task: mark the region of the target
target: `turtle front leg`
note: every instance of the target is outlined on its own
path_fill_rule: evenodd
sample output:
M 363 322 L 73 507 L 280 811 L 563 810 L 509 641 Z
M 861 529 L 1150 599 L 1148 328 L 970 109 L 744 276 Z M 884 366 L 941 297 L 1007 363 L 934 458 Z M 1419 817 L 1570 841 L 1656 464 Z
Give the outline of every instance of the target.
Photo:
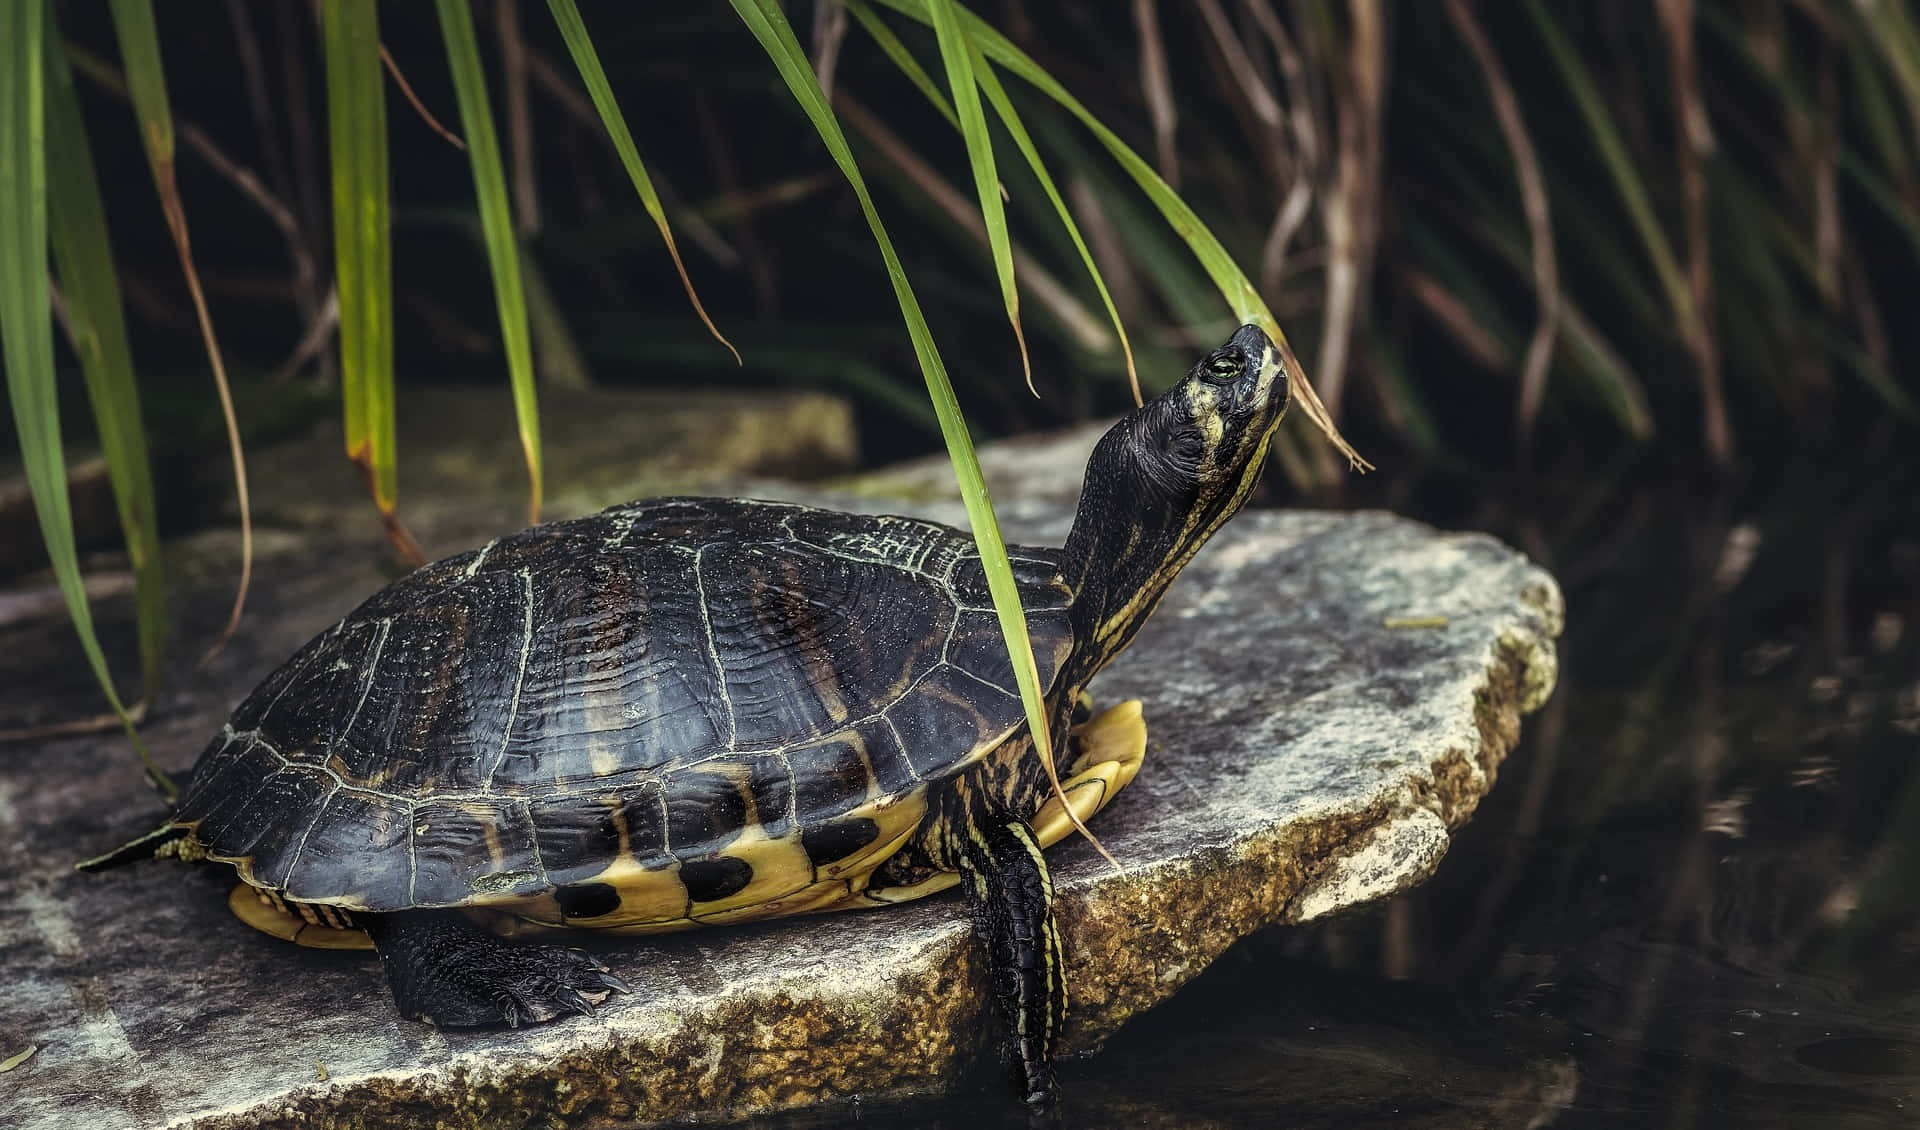
M 504 1023 L 510 1026 L 548 1020 L 567 1010 L 589 1015 L 612 990 L 631 991 L 605 965 L 583 951 L 565 947 L 511 943 L 476 926 L 456 911 L 412 911 L 377 915 L 356 915 L 372 938 L 400 1012 L 408 1018 L 450 1028 Z
M 960 829 L 964 838 L 957 859 L 972 908 L 975 931 L 987 947 L 991 992 L 1009 1042 L 1016 1085 L 1027 1103 L 1038 1107 L 1051 1101 L 1054 1088 L 1053 1055 L 1066 1013 L 1066 995 L 1061 945 L 1052 910 L 1052 883 L 1039 842 L 1024 819 L 996 810 Z

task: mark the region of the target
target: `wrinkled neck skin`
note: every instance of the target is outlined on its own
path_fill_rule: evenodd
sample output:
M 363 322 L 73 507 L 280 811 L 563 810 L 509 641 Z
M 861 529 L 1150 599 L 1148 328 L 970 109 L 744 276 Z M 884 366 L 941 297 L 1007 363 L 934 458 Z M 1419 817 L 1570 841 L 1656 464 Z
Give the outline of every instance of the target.
M 1277 420 L 1241 438 L 1237 449 L 1228 450 L 1173 433 L 1158 416 L 1169 409 L 1157 399 L 1123 418 L 1102 438 L 1090 460 L 1076 518 L 1062 554 L 1063 574 L 1076 593 L 1072 613 L 1078 646 L 1060 685 L 1077 690 L 1126 647 L 1182 568 L 1217 529 L 1242 508 L 1257 481 Z

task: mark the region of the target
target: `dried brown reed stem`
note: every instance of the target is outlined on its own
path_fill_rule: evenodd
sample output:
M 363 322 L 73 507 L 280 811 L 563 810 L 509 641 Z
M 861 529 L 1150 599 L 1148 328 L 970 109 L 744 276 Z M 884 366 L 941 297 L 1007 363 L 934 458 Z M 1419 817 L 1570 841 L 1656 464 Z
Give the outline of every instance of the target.
M 503 99 L 506 110 L 508 143 L 513 180 L 512 202 L 514 209 L 516 232 L 523 237 L 536 233 L 541 227 L 536 163 L 533 152 L 531 113 L 525 45 L 520 22 L 517 0 L 498 0 L 496 12 L 496 31 L 500 47 L 503 79 Z
M 1543 400 L 1559 319 L 1559 280 L 1548 199 L 1537 154 L 1521 113 L 1518 98 L 1497 55 L 1476 18 L 1473 0 L 1447 0 L 1447 15 L 1473 55 L 1487 85 L 1499 126 L 1514 160 L 1529 236 L 1536 295 L 1536 322 L 1522 365 L 1514 427 L 1524 462 L 1530 454 L 1533 429 Z
M 830 102 L 834 95 L 834 83 L 838 62 L 848 29 L 848 14 L 846 8 L 836 0 L 817 0 L 814 6 L 812 37 L 814 51 L 811 61 L 825 96 Z
M 1297 48 L 1269 0 L 1244 0 L 1244 8 L 1273 50 L 1287 96 L 1288 135 L 1291 142 L 1282 174 L 1289 182 L 1263 244 L 1260 265 L 1260 283 L 1264 293 L 1276 293 L 1284 282 L 1290 247 L 1312 209 L 1322 152 L 1314 107 L 1318 101 Z
M 1141 46 L 1140 61 L 1142 91 L 1147 104 L 1155 140 L 1158 170 L 1164 180 L 1177 191 L 1180 183 L 1175 137 L 1178 116 L 1172 88 L 1165 46 L 1156 11 L 1156 0 L 1134 0 L 1132 11 Z
M 383 44 L 380 49 L 381 61 L 403 96 L 421 119 L 440 136 L 458 149 L 465 151 L 467 147 L 465 141 L 440 122 L 421 101 L 388 49 Z
M 1349 21 L 1341 95 L 1337 97 L 1335 110 L 1338 147 L 1332 191 L 1325 197 L 1322 215 L 1328 246 L 1325 322 L 1316 372 L 1328 417 L 1337 422 L 1343 400 L 1352 335 L 1370 272 L 1377 232 L 1383 146 L 1382 129 L 1386 74 L 1385 10 L 1381 0 L 1348 0 Z
M 1681 181 L 1687 253 L 1686 277 L 1690 307 L 1683 322 L 1686 345 L 1695 362 L 1703 403 L 1705 441 L 1711 458 L 1722 467 L 1730 467 L 1734 459 L 1734 444 L 1723 391 L 1718 344 L 1712 325 L 1712 272 L 1709 241 L 1705 163 L 1715 147 L 1697 74 L 1694 44 L 1694 0 L 1657 0 L 1659 21 L 1668 42 L 1671 83 L 1681 110 L 1677 158 Z

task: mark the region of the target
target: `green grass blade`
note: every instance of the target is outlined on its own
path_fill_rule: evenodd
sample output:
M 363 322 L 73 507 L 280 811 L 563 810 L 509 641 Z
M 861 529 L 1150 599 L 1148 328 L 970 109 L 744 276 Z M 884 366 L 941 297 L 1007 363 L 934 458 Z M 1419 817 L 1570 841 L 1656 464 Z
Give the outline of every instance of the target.
M 390 214 L 386 110 L 376 0 L 338 0 L 322 6 L 337 287 L 339 296 L 343 415 L 346 456 L 362 470 L 389 540 L 401 558 L 417 566 L 425 557 L 397 514 L 397 451 L 394 397 Z
M 1911 21 L 1910 6 L 1892 2 L 1859 3 L 1856 10 L 1868 29 L 1865 38 L 1877 46 L 1889 70 L 1905 92 L 1912 116 L 1920 119 L 1920 32 Z
M 1654 211 L 1640 172 L 1640 164 L 1631 156 L 1603 97 L 1579 54 L 1546 9 L 1536 0 L 1525 0 L 1527 10 L 1571 92 L 1620 197 L 1678 319 L 1684 325 L 1694 320 L 1691 292 L 1679 262 Z
M 957 130 L 961 128 L 959 119 L 953 107 L 939 87 L 897 36 L 878 16 L 864 0 L 843 0 L 847 9 L 894 64 L 928 99 L 937 111 Z
M 695 312 L 712 336 L 733 353 L 736 363 L 740 362 L 739 352 L 717 328 L 706 311 L 687 272 L 659 197 L 641 160 L 624 116 L 614 98 L 606 75 L 574 0 L 549 0 L 549 7 L 613 144 L 635 187 L 645 209 L 656 225 Z
M 1127 370 L 1130 390 L 1137 406 L 1143 401 L 1134 354 L 1119 313 L 1104 278 L 1069 209 L 1019 115 L 991 67 L 980 63 L 975 70 L 980 87 L 1037 179 L 1084 264 L 1116 332 Z
M 966 148 L 1002 301 L 1019 347 L 1025 380 L 1030 392 L 1037 394 L 1020 318 L 1018 290 L 1013 268 L 1012 247 L 990 136 L 975 79 L 974 52 L 951 0 L 928 0 L 937 39 L 947 74 L 960 130 Z
M 144 147 L 158 179 L 164 174 L 170 178 L 175 149 L 174 133 L 151 0 L 111 0 L 110 7 L 132 100 L 139 114 Z
M 977 46 L 968 41 L 975 79 L 1033 173 L 1086 268 L 1115 329 L 1127 369 L 1130 389 L 1137 405 L 1143 400 L 1134 354 L 1124 326 L 1104 278 L 1056 184 L 1022 120 L 992 68 L 982 62 Z M 941 92 L 894 33 L 863 0 L 848 0 L 847 7 L 892 62 L 909 78 L 956 129 L 961 128 L 958 117 Z
M 8 394 L 26 476 L 50 562 L 91 669 L 154 782 L 171 801 L 178 792 L 151 759 L 115 686 L 95 631 L 80 572 L 67 486 L 54 367 L 48 253 L 45 68 L 46 7 L 40 0 L 0 4 L 0 357 L 4 357 Z
M 83 372 L 135 580 L 136 621 L 142 662 L 143 692 L 150 699 L 161 681 L 167 634 L 166 600 L 149 455 L 105 213 L 83 120 L 64 53 L 56 36 L 49 35 L 46 48 L 47 174 L 50 234 L 64 293 L 69 334 Z
M 337 283 L 339 291 L 344 452 L 365 471 L 370 469 L 371 439 L 367 403 L 370 383 L 391 382 L 390 221 L 387 190 L 384 97 L 378 76 L 376 11 L 372 0 L 327 5 L 323 23 Z M 380 486 L 375 478 L 373 488 L 377 503 Z
M 528 320 L 517 242 L 511 219 L 506 185 L 468 0 L 438 0 L 437 8 L 459 102 L 486 247 L 493 277 L 498 314 L 507 357 L 519 433 L 530 478 L 529 522 L 539 522 L 543 482 L 538 415 Z
M 561 305 L 546 282 L 538 260 L 530 246 L 521 244 L 521 274 L 535 350 L 541 376 L 551 387 L 582 389 L 591 387 L 593 382 L 588 365 L 569 326 Z
M 1238 319 L 1260 326 L 1288 357 L 1292 390 L 1301 402 L 1301 408 L 1355 468 L 1371 468 L 1344 439 L 1319 400 L 1270 309 L 1250 281 L 1203 222 L 1158 173 L 1030 57 L 981 19 L 956 4 L 965 33 L 987 58 L 1028 82 L 1081 121 L 1131 176 L 1191 250 Z M 926 24 L 931 24 L 930 0 L 879 0 L 888 7 Z
M 735 10 L 766 51 L 854 191 L 883 258 L 928 389 L 953 466 L 1020 689 L 1036 751 L 1052 778 L 1055 774 L 1048 718 L 1016 583 L 986 485 L 954 391 L 923 314 L 845 138 L 802 48 L 775 0 L 730 0 Z
M 151 0 L 111 0 L 110 9 L 123 60 L 129 92 L 141 127 L 141 135 L 164 217 L 183 272 L 220 404 L 234 478 L 240 521 L 242 567 L 226 625 L 206 656 L 213 656 L 236 631 L 244 611 L 252 576 L 253 546 L 250 494 L 243 447 L 229 379 L 191 246 L 189 227 L 175 176 L 174 131 Z

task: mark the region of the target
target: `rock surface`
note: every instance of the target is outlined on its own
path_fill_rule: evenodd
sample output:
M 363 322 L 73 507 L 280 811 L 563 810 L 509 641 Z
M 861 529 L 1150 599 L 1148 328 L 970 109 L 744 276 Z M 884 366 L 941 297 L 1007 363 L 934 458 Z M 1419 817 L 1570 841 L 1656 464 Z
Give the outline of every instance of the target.
M 159 811 L 130 769 L 125 745 L 107 735 L 50 742 L 0 758 L 0 972 L 8 986 L 0 1023 L 0 1062 L 31 1045 L 37 1053 L 0 1077 L 0 1126 L 142 1126 L 614 1125 L 693 1113 L 778 1109 L 854 1094 L 944 1089 L 988 1060 L 985 994 L 962 903 L 952 893 L 902 907 L 650 940 L 589 942 L 637 992 L 585 1017 L 520 1031 L 441 1032 L 397 1019 L 373 959 L 290 947 L 257 934 L 225 913 L 223 870 L 158 864 L 87 878 L 66 865 L 152 825 Z M 1267 512 L 1242 515 L 1190 567 L 1134 647 L 1094 685 L 1101 701 L 1147 700 L 1150 754 L 1141 776 L 1093 825 L 1124 868 L 1117 875 L 1084 843 L 1071 840 L 1053 851 L 1072 997 L 1068 1049 L 1087 1049 L 1178 988 L 1239 937 L 1268 923 L 1304 921 L 1399 891 L 1425 878 L 1492 782 L 1525 713 L 1551 692 L 1562 609 L 1552 578 L 1486 536 L 1444 534 L 1389 515 Z M 367 555 L 307 540 L 266 557 L 250 628 L 148 728 L 148 740 L 174 763 L 191 756 L 253 680 L 381 582 Z M 1070 507 L 1044 500 L 1001 507 L 1013 536 L 1058 543 Z M 884 504 L 865 497 L 853 505 L 963 520 L 953 503 Z M 199 600 L 220 609 L 219 590 L 205 586 Z
M 540 411 L 548 520 L 590 512 L 639 496 L 711 490 L 710 484 L 756 475 L 806 479 L 847 472 L 858 460 L 858 440 L 850 402 L 830 394 L 772 389 L 674 391 L 549 388 L 541 391 Z M 508 391 L 502 386 L 402 386 L 396 409 L 401 513 L 425 544 L 460 534 L 474 522 L 495 532 L 525 523 L 528 481 Z M 347 515 L 371 526 L 375 522 L 361 479 L 339 451 L 339 429 L 329 421 L 298 441 L 270 447 L 255 458 L 257 479 L 289 490 L 256 489 L 256 520 L 285 527 L 327 526 Z

